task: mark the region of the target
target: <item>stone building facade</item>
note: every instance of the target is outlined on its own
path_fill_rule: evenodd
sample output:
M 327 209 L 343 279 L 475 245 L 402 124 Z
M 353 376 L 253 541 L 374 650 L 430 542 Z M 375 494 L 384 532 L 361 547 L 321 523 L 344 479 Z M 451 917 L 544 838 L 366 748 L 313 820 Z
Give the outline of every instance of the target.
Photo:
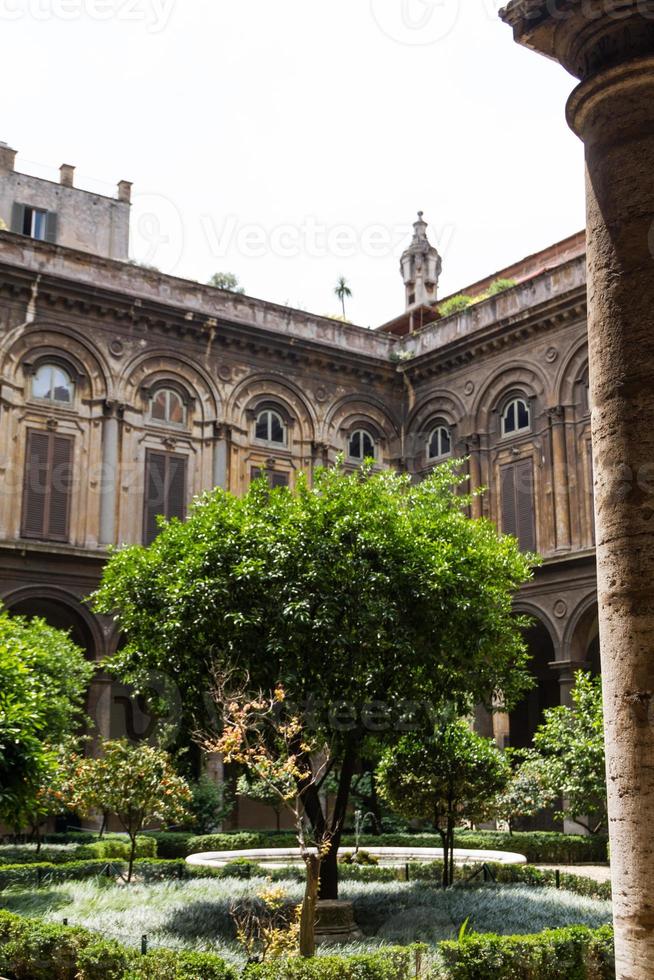
M 112 623 L 95 615 L 84 600 L 98 583 L 109 545 L 152 540 L 156 513 L 184 516 L 195 494 L 218 485 L 241 495 L 254 477 L 265 473 L 272 485 L 293 485 L 298 475 L 334 461 L 340 452 L 352 466 L 373 453 L 378 466 L 399 468 L 419 477 L 448 455 L 467 456 L 472 486 L 488 488 L 472 507 L 542 556 L 542 565 L 516 598 L 516 609 L 535 618 L 528 637 L 538 686 L 508 719 L 479 718 L 480 725 L 507 743 L 527 744 L 544 708 L 567 700 L 576 667 L 599 669 L 588 388 L 584 235 L 578 235 L 469 288 L 469 296 L 480 296 L 495 278 L 513 278 L 518 284 L 448 317 L 438 317 L 435 306 L 441 259 L 429 243 L 421 215 L 402 263 L 407 308 L 400 316 L 374 331 L 162 274 L 127 262 L 127 245 L 117 256 L 108 227 L 117 212 L 101 204 L 95 214 L 95 249 L 82 247 L 88 215 L 85 192 L 66 186 L 80 197 L 81 232 L 74 225 L 75 207 L 47 240 L 24 229 L 0 231 L 0 554 L 0 599 L 13 612 L 42 615 L 54 625 L 68 628 L 96 661 L 115 651 L 120 640 Z M 122 689 L 100 675 L 92 687 L 90 708 L 103 735 L 140 735 L 147 722 Z M 0 203 L 10 214 L 16 201 L 27 208 L 44 200 L 5 166 L 0 152 Z M 122 181 L 118 204 L 129 213 L 129 185 Z

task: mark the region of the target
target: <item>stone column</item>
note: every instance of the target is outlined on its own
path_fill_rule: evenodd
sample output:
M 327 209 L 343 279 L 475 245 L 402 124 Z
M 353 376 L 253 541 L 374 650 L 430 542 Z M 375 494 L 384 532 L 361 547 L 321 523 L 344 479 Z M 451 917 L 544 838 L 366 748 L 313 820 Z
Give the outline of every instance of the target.
M 576 0 L 513 0 L 501 15 L 512 26 L 517 41 L 555 59 L 582 81 L 568 101 L 568 122 L 586 145 L 589 333 L 600 634 L 602 654 L 617 978 L 621 980 L 644 980 L 654 975 L 654 738 L 652 703 L 654 676 L 654 483 L 648 478 L 654 458 L 654 118 L 654 0 Z
M 558 406 L 548 412 L 551 426 L 553 486 L 556 536 L 556 551 L 569 551 L 571 543 L 568 470 L 567 461 L 565 427 L 565 410 L 563 406 Z
M 213 464 L 213 486 L 228 489 L 228 476 L 229 454 L 230 431 L 227 425 L 216 423 L 215 428 L 215 434 Z
M 119 417 L 122 407 L 113 402 L 105 401 L 102 440 L 102 473 L 100 489 L 100 517 L 99 540 L 100 545 L 108 545 L 115 544 L 116 515 L 119 473 Z

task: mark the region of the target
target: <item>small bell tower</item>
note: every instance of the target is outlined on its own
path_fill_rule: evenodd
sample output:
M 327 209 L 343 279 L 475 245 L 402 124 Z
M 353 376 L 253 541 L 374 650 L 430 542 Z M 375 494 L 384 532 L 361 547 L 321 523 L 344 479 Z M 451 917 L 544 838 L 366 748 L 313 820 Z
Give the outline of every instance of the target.
M 400 266 L 406 292 L 406 309 L 410 310 L 418 306 L 429 306 L 434 304 L 437 298 L 438 284 L 442 268 L 442 260 L 436 248 L 431 245 L 426 235 L 427 223 L 423 219 L 423 212 L 419 211 L 417 220 L 414 224 L 414 233 L 411 244 L 401 257 Z

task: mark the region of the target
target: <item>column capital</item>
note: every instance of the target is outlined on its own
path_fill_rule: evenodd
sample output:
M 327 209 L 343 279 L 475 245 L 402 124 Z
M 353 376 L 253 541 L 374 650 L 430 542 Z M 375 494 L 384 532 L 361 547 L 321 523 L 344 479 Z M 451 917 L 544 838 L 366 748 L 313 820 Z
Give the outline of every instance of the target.
M 512 0 L 500 13 L 500 17 L 512 28 L 516 42 L 557 61 L 576 78 L 583 81 L 604 70 L 650 53 L 654 48 L 654 0 Z

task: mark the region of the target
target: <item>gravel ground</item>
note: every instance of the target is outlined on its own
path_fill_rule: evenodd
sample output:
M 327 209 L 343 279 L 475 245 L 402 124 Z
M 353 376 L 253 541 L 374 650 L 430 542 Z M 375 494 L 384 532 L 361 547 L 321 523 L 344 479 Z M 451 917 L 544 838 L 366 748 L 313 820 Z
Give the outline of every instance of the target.
M 607 865 L 575 865 L 571 866 L 555 865 L 537 865 L 536 867 L 546 870 L 554 868 L 558 868 L 562 872 L 588 877 L 597 882 L 604 882 L 610 880 L 610 867 Z

